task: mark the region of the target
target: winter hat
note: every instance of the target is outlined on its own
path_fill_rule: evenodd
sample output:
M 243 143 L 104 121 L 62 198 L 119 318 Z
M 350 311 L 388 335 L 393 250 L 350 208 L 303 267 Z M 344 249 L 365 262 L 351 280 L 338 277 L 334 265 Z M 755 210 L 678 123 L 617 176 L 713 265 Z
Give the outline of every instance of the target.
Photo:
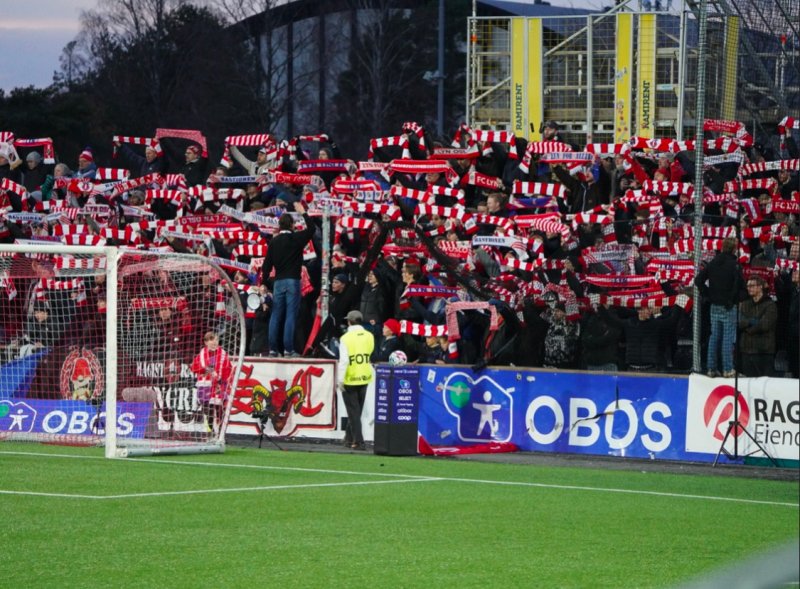
M 38 152 L 34 151 L 31 151 L 26 157 L 26 161 L 32 161 L 36 164 L 40 163 L 42 161 L 42 157 Z
M 94 160 L 92 153 L 88 148 L 85 148 L 80 154 L 78 160 L 82 159 L 88 161 L 93 162 Z
M 343 284 L 347 284 L 349 281 L 349 277 L 344 273 L 339 273 L 334 276 L 333 279 L 343 283 Z
M 398 321 L 394 318 L 390 318 L 384 322 L 384 327 L 388 328 L 393 334 L 393 335 L 398 336 L 400 332 L 400 325 Z

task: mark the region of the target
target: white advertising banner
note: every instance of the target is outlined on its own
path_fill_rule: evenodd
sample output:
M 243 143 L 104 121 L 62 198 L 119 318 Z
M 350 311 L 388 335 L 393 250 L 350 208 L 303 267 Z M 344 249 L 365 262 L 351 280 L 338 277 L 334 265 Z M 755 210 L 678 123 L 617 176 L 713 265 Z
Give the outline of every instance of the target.
M 800 382 L 796 379 L 774 378 L 738 378 L 738 397 L 736 392 L 734 379 L 709 378 L 701 375 L 692 375 L 689 380 L 686 425 L 686 451 L 711 454 L 718 454 L 733 419 L 738 418 L 740 427 L 732 428 L 725 442 L 725 450 L 730 454 L 734 454 L 734 444 L 737 444 L 736 452 L 738 456 L 765 457 L 747 434 L 751 435 L 773 459 L 800 460 Z
M 298 436 L 325 437 L 319 433 L 335 430 L 337 415 L 336 374 L 336 362 L 332 360 L 314 360 L 312 365 L 307 359 L 287 360 L 273 360 L 245 358 L 232 405 L 227 434 L 259 435 L 259 421 L 263 421 L 266 434 L 272 436 Z M 254 417 L 252 401 L 255 392 L 269 400 L 270 409 L 261 419 Z

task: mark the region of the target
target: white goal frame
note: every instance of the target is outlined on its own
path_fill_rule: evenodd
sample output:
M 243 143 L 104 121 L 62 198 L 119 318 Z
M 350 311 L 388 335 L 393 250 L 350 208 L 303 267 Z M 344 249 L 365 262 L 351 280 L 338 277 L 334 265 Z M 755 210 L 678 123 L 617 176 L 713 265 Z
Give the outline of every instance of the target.
M 225 433 L 236 386 L 243 362 L 246 339 L 245 318 L 240 298 L 229 277 L 217 264 L 205 257 L 193 254 L 166 253 L 113 246 L 83 246 L 59 244 L 51 242 L 29 243 L 20 244 L 0 244 L 0 254 L 6 253 L 103 256 L 106 260 L 105 275 L 106 279 L 105 358 L 105 421 L 104 436 L 95 436 L 96 443 L 105 445 L 105 458 L 119 458 L 139 456 L 177 454 L 222 453 L 225 449 Z M 126 252 L 151 256 L 178 257 L 187 261 L 196 260 L 216 270 L 223 279 L 223 284 L 235 302 L 239 326 L 239 351 L 231 356 L 233 371 L 231 378 L 231 390 L 227 397 L 221 425 L 215 439 L 205 442 L 175 441 L 163 446 L 149 445 L 145 442 L 120 445 L 117 433 L 118 364 L 118 321 L 119 317 L 118 300 L 118 263 Z M 45 441 L 42 434 L 13 434 L 6 439 L 24 441 Z

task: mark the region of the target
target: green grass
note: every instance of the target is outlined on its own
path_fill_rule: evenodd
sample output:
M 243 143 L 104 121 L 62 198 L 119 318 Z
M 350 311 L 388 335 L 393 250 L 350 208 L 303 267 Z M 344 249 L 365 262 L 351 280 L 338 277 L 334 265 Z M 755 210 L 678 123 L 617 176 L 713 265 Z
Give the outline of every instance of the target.
M 457 587 L 667 587 L 798 537 L 798 483 L 747 479 L 514 465 L 440 459 L 396 458 L 362 455 L 261 451 L 230 448 L 225 455 L 115 460 L 102 459 L 100 450 L 5 444 L 0 450 L 68 455 L 76 458 L 0 453 L 0 490 L 99 496 L 152 493 L 156 495 L 98 499 L 0 493 L 0 506 L 5 516 L 0 551 L 0 587 L 294 587 L 310 588 Z M 205 489 L 197 494 L 157 494 Z

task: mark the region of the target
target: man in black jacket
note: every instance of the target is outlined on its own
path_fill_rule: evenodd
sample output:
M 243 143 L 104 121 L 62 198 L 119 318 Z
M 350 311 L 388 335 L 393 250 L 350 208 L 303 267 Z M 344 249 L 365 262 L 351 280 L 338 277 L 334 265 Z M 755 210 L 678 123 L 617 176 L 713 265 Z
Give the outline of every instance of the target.
M 744 281 L 735 253 L 737 243 L 735 238 L 726 238 L 723 242 L 721 250 L 707 266 L 699 272 L 695 279 L 695 284 L 698 288 L 702 297 L 707 298 L 711 305 L 710 312 L 711 328 L 707 356 L 707 374 L 711 377 L 720 376 L 717 367 L 718 353 L 721 353 L 722 376 L 733 377 L 735 374 L 733 358 L 733 350 L 736 339 L 736 306 L 741 297 Z
M 281 328 L 283 328 L 283 353 L 285 357 L 296 357 L 300 355 L 294 351 L 294 340 L 296 319 L 301 299 L 300 281 L 303 258 L 303 250 L 314 234 L 314 226 L 301 201 L 294 203 L 295 211 L 303 215 L 306 227 L 301 231 L 293 231 L 294 220 L 290 213 L 284 213 L 279 220 L 279 233 L 270 242 L 262 269 L 262 283 L 266 285 L 273 267 L 275 271 L 273 286 L 273 306 L 269 329 L 270 357 L 277 357 L 281 355 L 279 351 L 279 339 Z

